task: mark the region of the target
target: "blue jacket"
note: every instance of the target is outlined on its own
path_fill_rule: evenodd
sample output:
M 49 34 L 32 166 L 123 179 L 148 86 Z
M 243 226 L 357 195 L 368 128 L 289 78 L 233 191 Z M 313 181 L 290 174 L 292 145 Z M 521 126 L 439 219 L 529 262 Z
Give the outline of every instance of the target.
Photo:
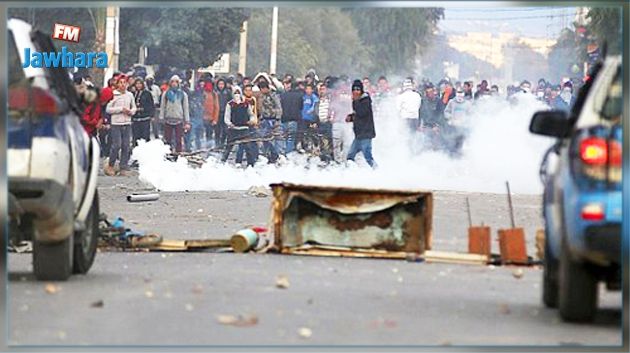
M 302 116 L 302 120 L 309 122 L 317 122 L 317 117 L 315 113 L 315 109 L 316 105 L 319 101 L 319 98 L 314 94 L 309 95 L 305 94 L 303 97 Z

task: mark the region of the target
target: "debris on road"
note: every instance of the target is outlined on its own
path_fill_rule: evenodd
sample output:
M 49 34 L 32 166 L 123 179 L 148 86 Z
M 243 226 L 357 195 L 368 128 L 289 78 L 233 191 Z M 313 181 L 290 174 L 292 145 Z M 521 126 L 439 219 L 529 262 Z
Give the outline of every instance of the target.
M 130 202 L 142 202 L 157 201 L 159 198 L 159 193 L 153 193 L 143 194 L 133 193 L 127 196 L 127 201 Z
M 473 226 L 469 199 L 467 196 L 466 200 L 468 219 L 469 224 L 468 233 L 468 252 L 472 254 L 477 254 L 490 256 L 491 252 L 491 232 L 490 227 L 484 226 L 483 223 L 479 226 Z
M 103 308 L 104 306 L 104 302 L 103 300 L 99 300 L 90 304 L 90 307 L 93 308 Z
M 12 240 L 9 243 L 8 248 L 8 252 L 19 253 L 31 253 L 33 250 L 32 241 L 20 241 L 19 243 L 15 244 L 14 244 Z
M 235 234 L 231 237 L 230 242 L 232 249 L 237 253 L 242 253 L 247 252 L 252 249 L 256 246 L 259 240 L 259 236 L 257 232 L 252 229 L 242 229 Z
M 523 277 L 524 273 L 522 269 L 521 268 L 517 268 L 512 271 L 512 274 L 514 278 L 519 279 Z
M 260 197 L 268 197 L 272 194 L 270 190 L 265 187 L 261 185 L 262 186 L 253 186 L 248 189 L 246 194 L 251 196 Z
M 47 283 L 44 288 L 46 293 L 51 294 L 55 294 L 57 293 L 62 289 L 56 285 L 52 283 Z
M 276 287 L 281 289 L 285 289 L 289 288 L 290 285 L 288 277 L 284 275 L 281 275 L 276 278 Z
M 500 304 L 499 309 L 500 313 L 506 315 L 511 313 L 511 311 L 508 305 L 504 303 L 502 304 Z
M 302 327 L 298 329 L 298 335 L 302 338 L 307 339 L 311 337 L 312 335 L 312 331 L 310 328 L 304 327 Z
M 339 187 L 327 187 L 281 183 L 270 185 L 273 191 L 272 214 L 274 245 L 282 253 L 296 253 L 312 255 L 360 257 L 406 258 L 407 253 L 421 254 L 426 250 L 431 249 L 433 200 L 432 193 L 428 191 L 381 190 Z M 318 246 L 304 249 L 304 245 Z M 334 249 L 330 246 L 343 248 Z
M 259 318 L 255 315 L 217 315 L 217 321 L 219 324 L 240 327 L 247 327 L 254 326 L 258 324 Z
M 440 263 L 463 264 L 481 265 L 485 265 L 489 262 L 489 258 L 487 255 L 460 253 L 430 250 L 425 252 L 423 256 L 425 261 L 428 263 Z
M 154 295 L 153 291 L 149 290 L 145 291 L 145 297 L 150 299 L 154 297 Z
M 503 264 L 528 264 L 528 257 L 526 251 L 524 229 L 522 228 L 516 228 L 515 224 L 513 208 L 509 184 L 506 180 L 509 211 L 510 211 L 511 228 L 505 229 L 501 229 L 498 231 L 499 237 L 500 253 Z

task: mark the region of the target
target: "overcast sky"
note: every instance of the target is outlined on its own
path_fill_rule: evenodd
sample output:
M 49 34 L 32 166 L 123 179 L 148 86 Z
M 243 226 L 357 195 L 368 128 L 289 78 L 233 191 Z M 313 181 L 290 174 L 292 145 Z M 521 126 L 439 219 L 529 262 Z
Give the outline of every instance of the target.
M 541 7 L 477 8 L 447 8 L 445 10 L 445 18 L 439 22 L 439 28 L 446 33 L 461 32 L 490 32 L 494 33 L 505 32 L 513 32 L 525 36 L 549 38 L 555 39 L 563 28 L 572 26 L 576 11 L 576 7 Z

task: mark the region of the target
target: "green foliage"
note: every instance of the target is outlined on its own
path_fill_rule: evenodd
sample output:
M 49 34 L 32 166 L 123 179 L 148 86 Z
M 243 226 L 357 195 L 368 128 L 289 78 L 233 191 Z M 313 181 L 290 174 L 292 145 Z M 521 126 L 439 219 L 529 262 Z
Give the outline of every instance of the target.
M 221 53 L 228 52 L 238 40 L 240 29 L 240 24 L 247 19 L 247 10 L 240 8 L 122 8 L 120 29 L 121 35 L 121 67 L 127 67 L 136 62 L 137 54 L 141 45 L 148 47 L 149 56 L 146 63 L 182 68 L 190 68 L 205 67 L 216 61 Z
M 551 80 L 559 81 L 560 77 L 570 77 L 575 76 L 575 72 L 572 72 L 572 68 L 576 65 L 582 69 L 583 62 L 586 61 L 586 40 L 578 35 L 576 32 L 570 29 L 566 28 L 561 33 L 556 43 L 552 48 L 548 56 L 549 72 Z
M 608 54 L 619 54 L 621 49 L 621 20 L 621 7 L 595 7 L 590 9 L 587 18 L 591 20 L 587 27 L 589 31 L 602 46 L 604 40 L 608 46 Z
M 415 60 L 422 50 L 428 43 L 433 34 L 439 20 L 444 17 L 444 9 L 439 8 L 354 8 L 345 10 L 350 15 L 355 26 L 358 30 L 363 43 L 370 48 L 373 53 L 374 67 L 378 72 L 388 74 L 406 72 L 413 72 L 415 68 Z
M 278 18 L 277 74 L 282 75 L 287 72 L 299 76 L 305 74 L 308 69 L 315 68 L 320 76 L 331 75 L 365 73 L 371 65 L 370 53 L 362 43 L 354 26 L 349 16 L 334 8 L 314 8 L 304 9 L 280 8 Z M 272 8 L 266 8 L 253 11 L 248 24 L 247 73 L 251 75 L 261 71 L 269 71 L 271 36 Z M 238 47 L 234 51 L 234 57 L 238 58 Z

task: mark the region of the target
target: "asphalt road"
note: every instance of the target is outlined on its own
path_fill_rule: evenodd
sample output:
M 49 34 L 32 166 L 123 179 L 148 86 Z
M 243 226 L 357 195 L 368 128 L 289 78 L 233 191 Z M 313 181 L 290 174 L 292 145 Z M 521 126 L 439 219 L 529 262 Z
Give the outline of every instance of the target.
M 601 292 L 600 309 L 593 324 L 568 324 L 560 321 L 556 311 L 543 308 L 540 297 L 541 268 L 523 268 L 523 276 L 517 279 L 513 274 L 515 268 L 505 267 L 416 263 L 395 260 L 349 259 L 278 255 L 269 254 L 150 253 L 100 252 L 90 273 L 53 284 L 56 293 L 46 292 L 46 283 L 36 282 L 30 273 L 31 259 L 30 254 L 9 254 L 8 339 L 10 345 L 385 345 L 546 345 L 621 345 L 621 296 L 619 292 Z M 157 233 L 172 239 L 224 238 L 246 225 L 265 225 L 269 215 L 270 198 L 248 196 L 242 191 L 220 192 L 162 193 L 158 202 L 131 204 L 126 202 L 125 195 L 144 186 L 132 177 L 100 178 L 101 210 L 111 217 L 121 215 L 133 229 Z M 433 249 L 465 252 L 467 220 L 464 198 L 469 197 L 473 208 L 473 221 L 490 225 L 493 230 L 510 225 L 505 195 L 435 192 Z M 539 196 L 515 195 L 516 224 L 525 227 L 529 255 L 534 255 L 534 233 L 541 225 Z M 219 315 L 242 316 L 244 327 L 220 323 L 231 319 Z M 276 277 L 287 276 L 289 288 L 276 288 Z M 493 250 L 498 253 L 498 244 L 493 243 Z

